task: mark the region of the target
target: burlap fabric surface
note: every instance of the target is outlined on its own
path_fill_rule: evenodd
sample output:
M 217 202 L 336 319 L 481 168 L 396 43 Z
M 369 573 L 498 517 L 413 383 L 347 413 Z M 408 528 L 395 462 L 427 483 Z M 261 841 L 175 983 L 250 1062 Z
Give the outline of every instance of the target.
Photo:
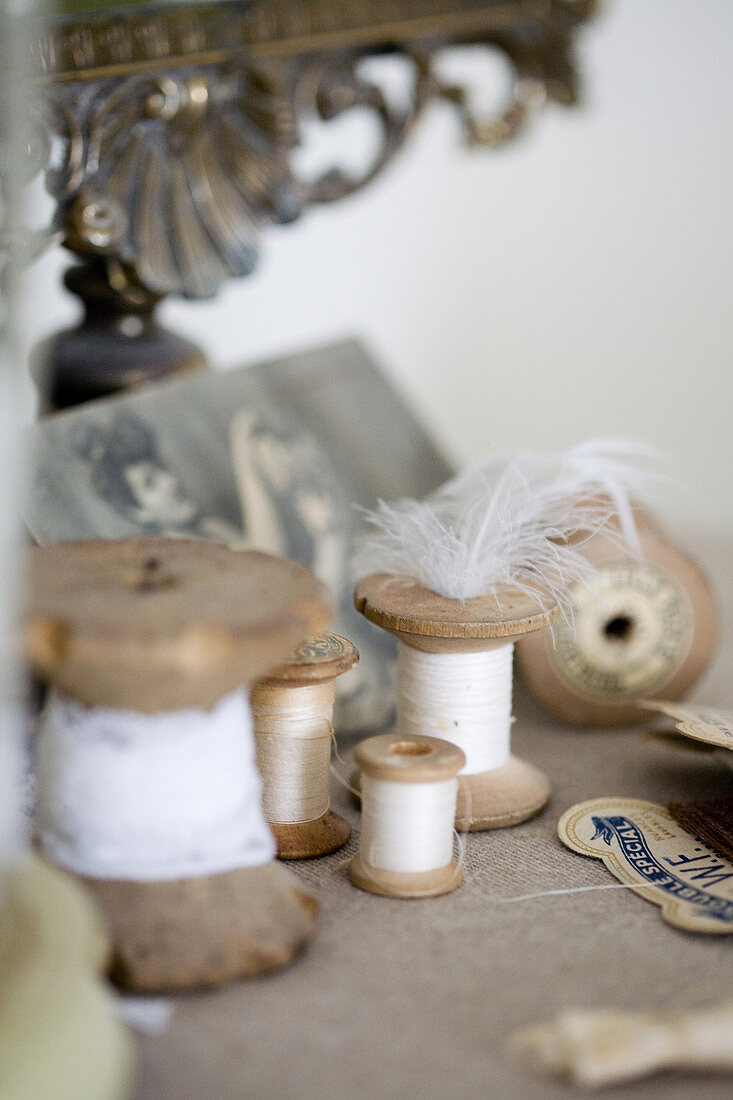
M 569 852 L 555 838 L 558 816 L 573 803 L 598 796 L 620 795 L 660 802 L 729 796 L 733 775 L 715 755 L 660 743 L 635 730 L 600 732 L 570 731 L 548 717 L 517 689 L 514 751 L 544 768 L 553 781 L 553 799 L 540 818 L 512 829 L 467 836 L 464 885 L 452 894 L 435 899 L 408 902 L 370 896 L 351 887 L 345 868 L 357 842 L 332 857 L 289 865 L 317 894 L 322 905 L 318 936 L 296 965 L 270 978 L 177 999 L 173 1021 L 163 1036 L 137 1040 L 140 1058 L 136 1100 L 340 1100 L 344 1097 L 438 1100 L 445 1098 L 564 1098 L 578 1095 L 578 1090 L 536 1076 L 507 1057 L 505 1046 L 513 1031 L 578 1006 L 640 1010 L 682 1009 L 724 999 L 733 988 L 733 937 L 693 935 L 665 925 L 657 908 L 625 890 L 606 890 L 509 903 L 504 900 L 524 893 L 615 882 L 599 862 Z M 729 1098 L 733 1078 L 667 1075 L 613 1090 L 613 1097 Z M 694 697 L 724 707 L 733 706 L 729 674 L 733 660 L 733 641 L 728 631 L 713 667 Z M 733 580 L 725 581 L 732 547 L 718 540 L 699 545 L 697 553 L 715 579 L 727 623 L 733 606 Z M 358 815 L 345 791 L 334 784 L 332 804 L 358 828 Z

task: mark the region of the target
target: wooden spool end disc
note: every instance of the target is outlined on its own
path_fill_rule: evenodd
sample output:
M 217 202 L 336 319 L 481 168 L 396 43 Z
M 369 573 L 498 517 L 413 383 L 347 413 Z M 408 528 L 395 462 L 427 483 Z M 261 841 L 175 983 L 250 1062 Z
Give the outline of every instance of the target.
M 26 653 L 33 666 L 58 690 L 88 705 L 153 714 L 188 709 L 207 710 L 230 692 L 263 676 L 303 640 L 327 626 L 329 610 L 325 587 L 301 566 L 263 553 L 233 550 L 212 542 L 157 537 L 67 543 L 30 550 L 26 640 Z M 83 878 L 104 908 L 114 937 L 112 972 L 121 985 L 143 991 L 188 989 L 261 973 L 285 965 L 303 948 L 313 932 L 316 903 L 281 866 L 271 863 L 212 875 L 156 882 Z
M 159 993 L 217 986 L 234 978 L 255 978 L 286 966 L 303 950 L 314 934 L 318 903 L 285 868 L 274 861 L 263 865 L 207 876 L 158 883 L 83 879 L 106 912 L 115 948 L 109 976 L 120 986 L 142 992 Z
M 359 659 L 358 650 L 349 640 L 325 631 L 296 648 L 286 663 L 264 677 L 253 687 L 252 700 L 255 704 L 262 687 L 280 690 L 331 682 L 355 666 Z M 311 858 L 329 854 L 342 848 L 351 837 L 351 826 L 343 817 L 330 809 L 312 821 L 288 823 L 268 822 L 278 844 L 278 859 L 287 860 Z
M 568 591 L 573 605 L 572 621 L 558 623 L 554 636 L 530 636 L 517 646 L 517 667 L 530 690 L 553 714 L 574 725 L 604 727 L 642 722 L 649 716 L 632 702 L 640 698 L 683 699 L 707 668 L 715 650 L 719 632 L 719 612 L 712 586 L 701 567 L 663 534 L 649 514 L 637 509 L 635 515 L 643 556 L 639 561 L 625 557 L 616 542 L 601 533 L 590 539 L 582 550 L 599 571 L 596 577 Z
M 546 775 L 535 766 L 511 754 L 506 764 L 492 771 L 460 777 L 456 816 L 456 828 L 460 831 L 480 831 L 509 827 L 530 819 L 542 811 L 551 796 L 551 785 Z
M 432 653 L 459 653 L 480 652 L 518 641 L 521 637 L 540 631 L 558 618 L 561 609 L 555 604 L 547 605 L 547 594 L 538 590 L 536 595 L 508 587 L 497 595 L 489 594 L 462 600 L 444 597 L 408 578 L 386 574 L 375 574 L 360 582 L 355 589 L 355 606 L 368 620 L 385 629 L 413 648 Z M 505 766 L 491 771 L 460 776 L 456 829 L 475 831 L 507 827 L 529 819 L 541 811 L 550 797 L 551 789 L 548 779 L 539 769 L 511 755 Z
M 286 662 L 262 677 L 258 683 L 280 687 L 300 686 L 330 681 L 346 672 L 356 665 L 359 659 L 359 651 L 349 640 L 330 632 L 322 632 L 295 648 Z
M 284 823 L 268 822 L 277 843 L 277 858 L 284 861 L 308 859 L 331 854 L 343 848 L 349 841 L 352 831 L 350 824 L 340 815 L 330 809 L 320 817 L 310 822 L 296 823 Z
M 444 740 L 425 736 L 412 736 L 404 738 L 395 732 L 375 736 L 360 743 L 355 750 L 355 760 L 361 771 L 375 779 L 404 783 L 434 783 L 453 778 L 465 764 L 465 756 L 458 747 Z M 418 899 L 442 895 L 456 889 L 461 881 L 461 869 L 455 858 L 442 868 L 416 873 L 399 872 L 372 866 L 360 851 L 350 864 L 349 875 L 354 885 L 368 892 L 383 896 Z
M 32 548 L 29 554 L 26 651 L 35 668 L 59 690 L 89 706 L 110 707 L 146 713 L 188 709 L 208 710 L 230 692 L 263 676 L 305 637 L 327 627 L 330 603 L 325 588 L 303 567 L 265 553 L 233 550 L 223 545 L 203 540 L 141 537 L 121 540 L 89 540 Z
M 442 596 L 410 578 L 388 574 L 375 574 L 364 579 L 356 586 L 354 600 L 356 608 L 370 621 L 395 635 L 413 648 L 433 653 L 481 652 L 498 645 L 513 643 L 521 635 L 542 629 L 558 617 L 561 611 L 557 605 L 546 607 L 542 602 L 543 593 L 538 590 L 537 596 L 513 589 L 506 589 L 497 596 L 485 595 L 462 600 Z

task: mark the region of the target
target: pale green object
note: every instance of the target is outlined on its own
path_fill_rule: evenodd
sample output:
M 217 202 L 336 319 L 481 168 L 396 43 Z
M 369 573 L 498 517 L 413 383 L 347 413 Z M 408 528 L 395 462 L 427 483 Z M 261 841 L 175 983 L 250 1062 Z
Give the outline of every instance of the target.
M 153 9 L 165 6 L 170 7 L 184 7 L 192 3 L 200 4 L 206 2 L 221 2 L 221 0 L 56 0 L 55 4 L 50 4 L 50 14 L 69 15 L 76 15 L 87 13 L 91 15 L 119 11 L 130 11 L 147 7 Z
M 132 1048 L 126 1029 L 116 1015 L 113 995 L 99 976 L 106 957 L 107 943 L 101 921 L 89 897 L 71 878 L 34 856 L 28 856 L 10 873 L 0 923 L 0 1096 L 5 1100 L 123 1100 L 132 1093 Z

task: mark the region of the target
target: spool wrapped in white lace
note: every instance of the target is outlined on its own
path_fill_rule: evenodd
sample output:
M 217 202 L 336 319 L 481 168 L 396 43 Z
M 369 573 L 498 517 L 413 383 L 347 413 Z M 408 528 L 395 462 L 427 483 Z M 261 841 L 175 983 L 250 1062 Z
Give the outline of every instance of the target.
M 252 721 L 245 691 L 239 688 L 207 712 L 190 710 L 144 715 L 129 711 L 87 707 L 56 692 L 50 694 L 40 731 L 37 751 L 38 805 L 36 828 L 43 850 L 52 861 L 89 878 L 158 882 L 213 874 L 266 864 L 275 856 L 275 844 L 261 809 L 261 782 L 255 766 Z
M 366 518 L 373 528 L 357 558 L 356 607 L 370 620 L 399 638 L 397 728 L 400 735 L 426 734 L 449 739 L 463 749 L 467 762 L 461 777 L 457 815 L 459 828 L 482 829 L 514 825 L 540 811 L 549 796 L 549 783 L 538 770 L 512 756 L 510 746 L 512 656 L 514 643 L 522 636 L 541 629 L 559 615 L 568 583 L 580 583 L 594 572 L 581 550 L 585 539 L 614 520 L 617 545 L 637 546 L 628 488 L 637 488 L 641 477 L 631 461 L 640 450 L 615 440 L 585 443 L 553 458 L 525 455 L 467 470 L 424 501 L 383 502 Z
M 255 761 L 252 718 L 245 686 L 282 660 L 297 642 L 326 626 L 328 606 L 322 586 L 303 568 L 270 556 L 192 540 L 142 538 L 113 542 L 89 541 L 32 550 L 29 570 L 28 657 L 53 686 L 39 737 L 37 831 L 46 856 L 84 878 L 106 912 L 114 936 L 113 976 L 126 987 L 147 992 L 191 988 L 276 969 L 293 958 L 312 934 L 314 904 L 274 859 L 275 843 L 261 808 L 261 784 Z

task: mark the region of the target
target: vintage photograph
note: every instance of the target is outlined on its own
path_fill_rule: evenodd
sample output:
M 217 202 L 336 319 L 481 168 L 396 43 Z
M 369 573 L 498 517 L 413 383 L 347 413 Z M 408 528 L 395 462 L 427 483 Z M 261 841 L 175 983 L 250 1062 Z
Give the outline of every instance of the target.
M 160 534 L 211 539 L 239 547 L 263 549 L 302 563 L 328 585 L 334 596 L 334 630 L 350 639 L 360 651 L 360 663 L 340 681 L 335 724 L 339 732 L 355 733 L 384 726 L 390 720 L 393 651 L 392 638 L 369 624 L 353 610 L 351 560 L 361 526 L 359 507 L 372 508 L 380 498 L 423 495 L 441 483 L 452 471 L 394 388 L 358 343 L 346 343 L 226 373 L 203 374 L 123 396 L 98 401 L 44 420 L 30 431 L 31 479 L 25 518 L 32 536 L 42 544 L 81 538 Z

